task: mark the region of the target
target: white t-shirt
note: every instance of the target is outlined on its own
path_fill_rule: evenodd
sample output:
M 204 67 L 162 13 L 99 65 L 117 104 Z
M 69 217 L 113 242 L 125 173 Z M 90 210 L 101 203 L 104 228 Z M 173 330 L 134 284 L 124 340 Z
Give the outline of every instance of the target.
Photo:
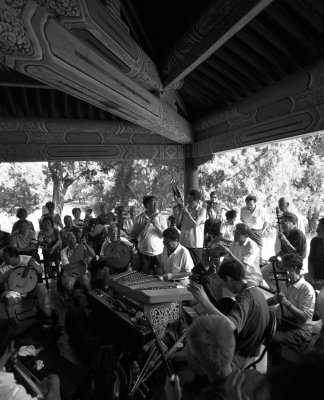
M 246 274 L 245 279 L 249 282 L 255 283 L 255 284 L 259 285 L 262 283 L 263 279 L 259 264 L 260 258 L 260 251 L 258 245 L 248 237 L 242 245 L 237 242 L 233 242 L 230 247 L 231 252 L 244 264 L 245 268 L 245 272 Z M 228 255 L 224 258 L 230 258 Z
M 182 214 L 181 220 L 181 224 L 180 243 L 187 248 L 203 248 L 204 240 L 204 225 L 206 218 L 206 210 L 199 205 L 195 209 L 190 212 L 192 217 L 199 225 L 194 225 L 189 216 L 185 213 Z
M 190 254 L 188 250 L 180 244 L 179 244 L 173 253 L 168 256 L 166 247 L 165 246 L 162 255 L 162 260 L 164 273 L 170 273 L 189 272 L 193 269 L 194 265 Z M 188 284 L 189 281 L 187 277 L 180 280 L 182 284 Z
M 13 373 L 6 372 L 4 371 L 0 371 L 0 400 L 36 400 L 38 398 L 32 397 L 28 394 L 23 386 L 19 384 L 17 384 Z
M 138 250 L 143 254 L 149 256 L 155 256 L 161 254 L 163 251 L 164 244 L 163 246 L 162 234 L 160 234 L 150 221 L 150 219 L 145 212 L 135 218 L 134 230 L 137 224 L 144 225 L 145 223 L 145 228 L 141 232 L 138 237 Z M 157 224 L 163 232 L 167 228 L 167 224 L 165 218 L 160 213 L 155 217 Z
M 246 206 L 241 209 L 241 213 L 240 220 L 247 225 L 252 229 L 257 230 L 262 230 L 265 222 L 268 222 L 268 216 L 264 208 L 260 206 L 257 205 L 252 213 L 248 210 Z
M 228 220 L 225 221 L 221 223 L 220 233 L 222 234 L 223 238 L 229 240 L 234 241 L 234 235 L 235 225 L 237 224 L 230 224 Z

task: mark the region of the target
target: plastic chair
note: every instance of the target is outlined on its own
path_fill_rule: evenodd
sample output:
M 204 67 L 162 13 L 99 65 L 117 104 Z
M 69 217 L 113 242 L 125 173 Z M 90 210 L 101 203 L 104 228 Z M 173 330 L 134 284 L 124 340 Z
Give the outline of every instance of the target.
M 269 345 L 272 340 L 275 333 L 277 329 L 277 319 L 274 310 L 269 310 L 270 316 L 269 322 L 264 335 L 263 343 L 262 343 L 264 347 L 261 353 L 256 360 L 246 366 L 244 369 L 249 369 L 251 368 L 256 369 L 257 364 L 259 364 L 263 359 L 268 349 Z

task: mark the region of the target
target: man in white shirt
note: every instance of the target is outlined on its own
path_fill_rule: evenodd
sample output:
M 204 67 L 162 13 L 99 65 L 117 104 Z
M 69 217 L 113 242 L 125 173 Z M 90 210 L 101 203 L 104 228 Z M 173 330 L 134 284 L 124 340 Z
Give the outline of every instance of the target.
M 240 220 L 245 224 L 251 229 L 251 239 L 256 242 L 260 249 L 260 264 L 263 264 L 262 254 L 263 240 L 263 235 L 269 225 L 268 216 L 264 208 L 257 204 L 257 199 L 255 195 L 250 194 L 245 198 L 246 206 L 241 209 Z
M 43 284 L 37 282 L 35 289 L 28 293 L 18 293 L 11 290 L 10 289 L 7 282 L 11 271 L 20 266 L 30 266 L 41 276 L 43 272 L 43 268 L 30 256 L 26 255 L 20 255 L 15 247 L 11 246 L 8 246 L 4 249 L 3 254 L 4 261 L 0 267 L 0 287 L 1 299 L 5 304 L 5 309 L 9 318 L 15 318 L 15 312 L 17 304 L 24 298 L 36 297 L 36 306 L 39 317 L 50 318 L 50 313 L 49 300 L 46 288 Z
M 163 237 L 164 249 L 162 254 L 163 274 L 163 278 L 167 280 L 180 279 L 180 283 L 186 285 L 190 282 L 188 278 L 191 274 L 191 271 L 194 267 L 192 259 L 188 250 L 179 243 L 179 231 L 174 227 L 170 227 L 163 232 Z
M 206 218 L 206 210 L 200 205 L 201 195 L 198 190 L 191 190 L 188 195 L 187 202 L 188 206 L 181 208 L 181 213 L 177 216 L 176 225 L 181 224 L 180 244 L 187 248 L 193 260 L 194 266 L 200 263 L 202 256 L 202 251 L 204 243 L 204 225 Z
M 262 283 L 263 279 L 259 264 L 259 249 L 257 245 L 250 237 L 251 231 L 247 225 L 242 223 L 238 223 L 235 228 L 234 235 L 234 241 L 229 248 L 222 246 L 226 255 L 224 261 L 226 260 L 233 259 L 240 263 L 244 267 L 245 273 L 245 277 L 246 281 L 258 286 Z
M 154 273 L 161 268 L 163 246 L 162 237 L 163 231 L 168 227 L 165 219 L 158 210 L 157 201 L 155 196 L 144 196 L 143 203 L 146 211 L 135 217 L 134 225 L 130 236 L 138 239 L 138 245 L 139 267 L 141 272 L 148 274 Z

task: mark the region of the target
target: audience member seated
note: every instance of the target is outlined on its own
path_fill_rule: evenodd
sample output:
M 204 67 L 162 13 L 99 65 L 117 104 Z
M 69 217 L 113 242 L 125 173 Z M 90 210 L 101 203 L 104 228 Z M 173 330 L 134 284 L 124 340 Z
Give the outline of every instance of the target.
M 229 248 L 219 243 L 219 245 L 223 250 L 226 255 L 224 261 L 233 259 L 242 265 L 245 271 L 245 277 L 246 281 L 258 286 L 262 283 L 263 279 L 259 264 L 260 254 L 258 245 L 250 238 L 251 230 L 247 225 L 242 223 L 238 223 L 235 227 L 234 234 L 234 241 Z
M 17 230 L 11 234 L 11 245 L 17 248 L 19 254 L 32 255 L 39 263 L 39 257 L 37 252 L 36 254 L 36 244 L 37 246 L 36 233 L 28 228 L 29 226 L 26 220 L 21 220 L 16 223 Z
M 55 208 L 55 206 L 53 202 L 50 201 L 45 204 L 45 208 L 46 208 L 48 212 L 44 214 L 41 218 L 40 223 L 40 228 L 41 230 L 45 228 L 43 226 L 44 218 L 50 216 L 51 217 L 53 221 L 53 224 L 54 228 L 58 229 L 59 228 L 63 228 L 63 226 L 60 215 L 54 212 Z
M 15 349 L 15 343 L 14 343 L 17 330 L 15 326 L 6 322 L 0 328 L 0 396 L 1 400 L 35 400 L 37 397 L 33 397 L 27 393 L 25 387 L 17 383 L 14 374 L 11 372 L 6 372 L 5 366 L 10 357 L 14 357 Z M 45 400 L 61 400 L 60 389 L 60 381 L 58 376 L 54 374 L 50 374 L 42 380 L 42 389 Z
M 175 382 L 172 384 L 167 380 L 165 387 L 166 400 L 196 400 L 222 400 L 228 398 L 225 387 L 226 382 L 232 373 L 232 363 L 235 347 L 235 339 L 231 323 L 224 318 L 214 315 L 198 317 L 186 332 L 186 342 L 188 363 L 192 370 L 197 374 L 202 375 L 206 375 L 208 378 L 206 385 L 202 388 L 198 388 L 189 392 L 184 388 L 182 391 L 179 384 L 179 378 L 175 376 Z
M 77 227 L 82 231 L 82 230 L 84 226 L 84 220 L 81 219 L 81 209 L 79 208 L 73 208 L 72 210 L 72 214 L 74 217 L 73 221 L 73 225 Z
M 86 242 L 86 238 L 82 239 L 79 245 L 77 244 L 75 235 L 71 232 L 67 232 L 65 239 L 68 245 L 61 252 L 62 268 L 63 272 L 61 280 L 63 295 L 67 295 L 71 299 L 73 296 L 74 288 L 76 283 L 78 282 L 81 288 L 87 293 L 91 290 L 91 278 L 90 274 L 87 270 L 88 260 L 96 255 L 90 245 Z M 80 254 L 75 252 L 80 250 Z
M 324 218 L 321 218 L 318 222 L 317 231 L 317 236 L 313 238 L 310 243 L 310 250 L 308 258 L 308 273 L 306 279 L 317 289 L 324 285 Z
M 183 285 L 187 285 L 189 282 L 188 278 L 191 274 L 191 271 L 194 267 L 192 258 L 188 250 L 179 243 L 179 230 L 175 227 L 170 227 L 163 231 L 163 239 L 164 249 L 162 255 L 162 263 L 163 269 L 161 272 L 163 279 L 168 280 L 178 279 Z
M 14 319 L 16 306 L 22 299 L 27 298 L 36 297 L 36 305 L 39 318 L 40 317 L 49 318 L 50 314 L 49 301 L 47 291 L 44 285 L 40 283 L 37 283 L 35 289 L 28 293 L 18 293 L 9 288 L 8 283 L 8 278 L 12 270 L 13 270 L 17 267 L 24 266 L 32 267 L 40 276 L 43 274 L 43 269 L 31 256 L 25 255 L 20 255 L 15 247 L 11 246 L 7 246 L 4 250 L 3 254 L 4 260 L 0 267 L 0 286 L 1 300 L 4 301 L 8 317 Z
M 28 220 L 27 219 L 28 213 L 27 215 L 27 210 L 24 208 L 18 208 L 17 210 L 16 217 L 19 219 L 13 225 L 12 229 L 12 233 L 18 229 L 17 224 L 20 221 L 26 221 L 28 225 L 28 229 L 29 229 L 35 232 L 35 230 L 32 222 Z
M 64 249 L 67 245 L 65 238 L 67 232 L 71 232 L 75 235 L 77 243 L 79 243 L 81 236 L 81 231 L 79 227 L 74 225 L 71 216 L 66 215 L 63 220 L 65 225 L 61 230 L 60 233 L 62 244 L 62 249 Z
M 0 263 L 4 262 L 3 261 L 3 250 L 6 246 L 10 244 L 10 233 L 1 230 L 1 224 L 0 226 Z
M 195 282 L 191 281 L 188 288 L 197 300 L 204 308 L 208 314 L 214 314 L 229 321 L 236 338 L 236 347 L 233 362 L 238 368 L 243 368 L 256 357 L 259 355 L 261 345 L 263 341 L 265 331 L 270 321 L 270 316 L 267 303 L 261 291 L 254 285 L 246 279 L 245 270 L 241 263 L 235 260 L 232 260 L 223 262 L 219 269 L 218 274 L 222 280 L 224 286 L 233 293 L 235 294 L 236 301 L 230 313 L 226 316 L 219 311 L 211 302 L 202 286 Z
M 43 229 L 39 232 L 38 239 L 42 246 L 43 252 L 44 267 L 47 274 L 51 277 L 55 276 L 59 271 L 60 259 L 61 241 L 60 234 L 58 229 L 54 227 L 54 223 L 52 217 L 48 215 L 48 216 L 43 217 Z M 52 264 L 55 263 L 55 269 L 53 269 Z
M 288 213 L 282 213 L 282 223 L 283 233 L 278 232 L 278 236 L 280 240 L 281 244 L 281 248 L 279 252 L 274 257 L 270 257 L 269 262 L 262 270 L 262 274 L 265 281 L 274 292 L 276 288 L 271 277 L 273 270 L 272 264 L 277 258 L 282 256 L 285 254 L 293 252 L 299 255 L 303 260 L 306 256 L 306 246 L 307 246 L 305 234 L 297 228 L 298 218 L 294 214 Z M 285 284 L 281 283 L 279 288 L 283 289 Z
M 278 327 L 270 345 L 271 349 L 271 357 L 273 364 L 279 363 L 280 359 L 282 347 L 286 345 L 302 345 L 311 338 L 312 332 L 312 325 L 311 323 L 314 311 L 315 303 L 315 292 L 311 285 L 307 282 L 301 274 L 302 265 L 303 265 L 302 259 L 297 253 L 291 253 L 282 256 L 281 270 L 287 273 L 289 287 L 278 293 L 267 301 L 269 306 L 275 305 L 280 303 L 282 306 L 277 308 Z

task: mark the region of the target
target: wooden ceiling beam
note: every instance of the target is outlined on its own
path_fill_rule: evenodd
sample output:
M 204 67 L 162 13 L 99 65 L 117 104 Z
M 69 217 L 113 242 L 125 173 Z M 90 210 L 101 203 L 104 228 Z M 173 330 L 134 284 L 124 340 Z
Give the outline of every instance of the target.
M 217 111 L 197 120 L 194 125 L 197 137 L 197 141 L 193 145 L 193 157 L 201 157 L 238 148 L 248 147 L 291 138 L 324 130 L 324 59 L 319 62 L 295 73 L 270 86 L 265 88 L 235 104 Z
M 127 34 L 122 24 L 118 25 L 113 13 L 105 13 L 105 20 L 100 12 L 102 4 L 98 1 L 81 0 L 82 7 L 78 8 L 78 3 L 73 3 L 73 11 L 67 10 L 63 17 L 58 18 L 45 7 L 58 7 L 54 2 L 39 3 L 35 0 L 21 3 L 20 7 L 0 1 L 0 13 L 6 13 L 12 17 L 12 24 L 10 41 L 0 43 L 0 51 L 4 51 L 6 58 L 6 65 L 15 70 L 63 91 L 82 100 L 179 143 L 192 143 L 194 138 L 192 126 L 167 104 L 160 100 L 158 92 L 154 95 L 130 78 L 117 61 L 115 56 L 104 46 L 97 46 L 87 41 L 92 36 L 88 34 L 84 26 L 85 6 L 89 12 L 90 7 L 97 7 L 91 14 L 90 25 L 96 19 L 97 25 L 101 25 L 107 37 L 125 39 L 125 46 L 124 51 L 134 55 L 133 50 L 127 47 Z M 75 14 L 80 21 L 79 29 Z M 17 31 L 16 26 L 22 28 Z M 71 4 L 66 1 L 65 5 Z
M 162 64 L 163 82 L 165 90 L 176 85 L 217 50 L 269 5 L 274 0 L 213 0 L 190 28 L 175 45 Z

